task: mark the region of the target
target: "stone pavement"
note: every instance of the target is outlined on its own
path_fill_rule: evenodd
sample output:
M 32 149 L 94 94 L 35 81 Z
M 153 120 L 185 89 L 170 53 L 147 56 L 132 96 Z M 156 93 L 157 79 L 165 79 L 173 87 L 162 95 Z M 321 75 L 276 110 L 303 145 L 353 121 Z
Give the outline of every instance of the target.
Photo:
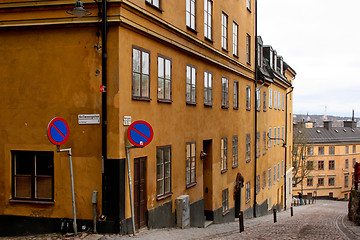
M 245 229 L 243 233 L 239 233 L 239 222 L 235 222 L 222 224 L 212 224 L 206 228 L 170 229 L 162 229 L 142 230 L 134 236 L 130 235 L 105 235 L 82 233 L 76 239 L 95 240 L 119 240 L 142 239 L 156 240 L 167 239 L 228 239 L 259 239 L 263 240 L 274 239 L 314 239 L 318 240 L 323 239 L 342 239 L 347 240 L 360 239 L 360 227 L 349 221 L 347 217 L 347 210 L 348 202 L 336 201 L 318 200 L 315 204 L 299 206 L 293 208 L 294 216 L 290 217 L 290 210 L 284 211 L 277 213 L 277 224 L 273 220 L 273 215 L 269 215 L 261 217 L 244 220 Z M 51 235 L 31 236 L 17 238 L 9 238 L 12 239 L 48 239 L 74 239 L 73 238 L 55 234 Z

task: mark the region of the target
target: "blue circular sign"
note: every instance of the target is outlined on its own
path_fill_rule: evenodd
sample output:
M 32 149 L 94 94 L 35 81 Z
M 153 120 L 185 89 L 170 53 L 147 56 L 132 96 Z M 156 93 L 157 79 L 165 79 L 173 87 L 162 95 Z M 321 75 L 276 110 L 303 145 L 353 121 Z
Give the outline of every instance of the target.
M 153 130 L 150 124 L 145 121 L 140 120 L 134 122 L 130 125 L 128 129 L 127 134 L 129 140 L 134 146 L 139 147 L 143 147 L 147 145 L 152 141 L 153 137 Z
M 61 145 L 65 143 L 68 139 L 69 135 L 69 128 L 67 123 L 64 119 L 57 117 L 55 117 L 49 122 L 47 131 L 48 133 L 48 137 L 51 142 L 56 145 Z

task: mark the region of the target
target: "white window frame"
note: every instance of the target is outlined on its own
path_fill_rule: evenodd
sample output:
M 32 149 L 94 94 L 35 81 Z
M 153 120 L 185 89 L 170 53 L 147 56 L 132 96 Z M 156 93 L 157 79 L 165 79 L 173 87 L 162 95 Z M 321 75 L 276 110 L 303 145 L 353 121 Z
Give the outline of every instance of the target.
M 210 0 L 204 0 L 204 35 L 206 39 L 212 40 L 212 1 Z
M 221 41 L 222 49 L 226 50 L 228 49 L 227 45 L 228 47 L 228 15 L 223 12 L 222 13 L 222 17 L 221 34 Z
M 272 108 L 273 96 L 273 91 L 270 87 L 269 89 L 269 108 Z
M 196 0 L 186 0 L 186 23 L 187 27 L 188 27 L 194 30 L 196 29 Z
M 246 6 L 249 11 L 251 11 L 251 0 L 246 0 Z
M 235 22 L 233 22 L 233 54 L 234 56 L 238 56 L 238 24 Z

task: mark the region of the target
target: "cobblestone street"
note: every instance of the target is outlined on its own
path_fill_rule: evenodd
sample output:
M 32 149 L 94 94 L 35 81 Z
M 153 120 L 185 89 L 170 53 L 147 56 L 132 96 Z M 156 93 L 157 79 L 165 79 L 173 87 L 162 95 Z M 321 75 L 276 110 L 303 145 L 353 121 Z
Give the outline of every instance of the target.
M 360 239 L 360 226 L 357 226 L 347 219 L 347 212 L 348 202 L 338 201 L 333 201 L 319 200 L 314 204 L 294 207 L 294 216 L 290 217 L 290 210 L 284 211 L 277 213 L 277 223 L 273 222 L 273 215 L 244 220 L 245 229 L 243 233 L 239 233 L 239 223 L 235 222 L 224 224 L 213 224 L 206 228 L 168 229 L 142 230 L 134 236 L 106 235 L 93 234 L 83 235 L 75 239 L 98 240 L 106 240 L 153 239 L 248 239 L 261 239 L 265 240 L 272 239 L 332 239 Z M 64 236 L 49 235 L 43 236 L 32 236 L 17 238 L 9 238 L 12 239 L 65 239 Z

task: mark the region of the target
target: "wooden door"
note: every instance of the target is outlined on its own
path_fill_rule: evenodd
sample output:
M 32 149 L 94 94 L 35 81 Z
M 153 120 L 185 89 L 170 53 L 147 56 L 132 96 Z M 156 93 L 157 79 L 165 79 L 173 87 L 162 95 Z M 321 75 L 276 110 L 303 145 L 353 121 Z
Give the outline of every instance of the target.
M 146 226 L 146 172 L 146 157 L 141 157 L 143 158 L 138 158 L 134 159 L 134 205 L 135 225 L 136 229 L 139 229 Z

